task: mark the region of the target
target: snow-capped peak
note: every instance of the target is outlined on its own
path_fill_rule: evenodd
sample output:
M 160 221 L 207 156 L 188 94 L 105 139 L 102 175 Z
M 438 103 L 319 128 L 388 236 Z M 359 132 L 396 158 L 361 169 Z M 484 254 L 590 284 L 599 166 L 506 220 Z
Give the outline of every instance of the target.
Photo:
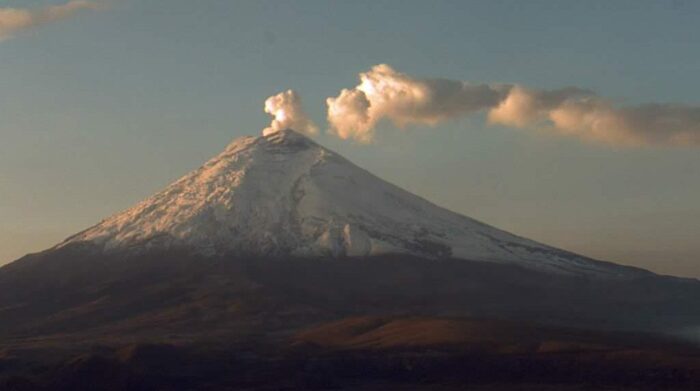
M 293 130 L 280 130 L 257 137 L 243 137 L 232 142 L 223 152 L 161 191 L 131 208 L 113 216 L 63 242 L 60 246 L 78 242 L 91 242 L 106 251 L 139 251 L 156 248 L 187 247 L 206 255 L 308 256 L 358 257 L 392 253 L 405 253 L 428 258 L 452 257 L 480 261 L 514 263 L 525 267 L 554 272 L 611 276 L 631 273 L 628 269 L 592 260 L 524 239 L 439 207 L 377 177 Z

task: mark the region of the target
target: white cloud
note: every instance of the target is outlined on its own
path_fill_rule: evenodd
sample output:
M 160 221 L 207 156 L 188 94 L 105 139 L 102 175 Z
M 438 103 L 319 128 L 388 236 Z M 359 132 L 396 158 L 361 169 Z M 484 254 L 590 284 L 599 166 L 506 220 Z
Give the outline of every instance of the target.
M 76 13 L 82 10 L 97 9 L 102 6 L 94 1 L 80 0 L 73 0 L 61 5 L 48 6 L 35 9 L 11 8 L 0 8 L 0 40 L 10 38 L 14 33 L 71 17 Z

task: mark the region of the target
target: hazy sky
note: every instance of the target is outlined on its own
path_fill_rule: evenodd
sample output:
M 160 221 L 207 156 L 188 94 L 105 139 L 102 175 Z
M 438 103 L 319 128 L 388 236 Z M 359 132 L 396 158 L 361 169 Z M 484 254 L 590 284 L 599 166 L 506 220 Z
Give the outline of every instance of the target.
M 301 96 L 306 111 L 321 130 L 317 140 L 373 172 L 440 205 L 532 239 L 594 257 L 648 268 L 659 272 L 700 277 L 700 146 L 636 145 L 605 144 L 553 132 L 487 124 L 486 113 L 448 119 L 434 127 L 414 123 L 401 131 L 386 121 L 380 122 L 370 145 L 327 135 L 326 99 L 358 84 L 358 74 L 382 62 L 417 78 L 442 78 L 480 83 L 515 83 L 543 91 L 570 86 L 589 89 L 620 106 L 654 102 L 700 106 L 700 3 L 692 1 L 639 1 L 589 2 L 567 1 L 347 1 L 113 0 L 100 10 L 78 1 L 70 8 L 48 9 L 68 1 L 0 1 L 0 7 L 34 8 L 28 15 L 0 14 L 0 78 L 0 264 L 46 247 L 150 195 L 211 157 L 237 136 L 258 134 L 271 120 L 262 108 L 266 97 L 291 88 Z

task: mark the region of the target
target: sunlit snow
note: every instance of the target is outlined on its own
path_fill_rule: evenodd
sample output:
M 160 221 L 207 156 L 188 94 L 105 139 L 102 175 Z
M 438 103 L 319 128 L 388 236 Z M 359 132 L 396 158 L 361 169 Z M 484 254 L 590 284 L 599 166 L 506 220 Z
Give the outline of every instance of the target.
M 206 255 L 240 255 L 350 258 L 391 253 L 405 253 L 433 259 L 449 257 L 481 261 L 511 263 L 550 272 L 614 276 L 623 276 L 634 271 L 598 262 L 521 238 L 442 208 L 378 178 L 304 136 L 291 130 L 284 130 L 257 137 L 245 137 L 235 140 L 220 154 L 150 198 L 70 238 L 58 246 L 85 241 L 95 243 L 105 251 L 140 251 L 157 248 L 186 247 Z

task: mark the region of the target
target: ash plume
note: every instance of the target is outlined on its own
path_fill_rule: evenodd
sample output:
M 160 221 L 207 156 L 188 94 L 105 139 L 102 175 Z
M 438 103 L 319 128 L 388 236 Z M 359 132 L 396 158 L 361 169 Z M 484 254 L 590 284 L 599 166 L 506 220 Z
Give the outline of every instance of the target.
M 385 63 L 359 74 L 360 84 L 350 89 L 342 89 L 338 96 L 326 99 L 330 132 L 343 139 L 351 139 L 366 143 L 374 140 L 377 124 L 385 119 L 401 128 L 413 124 L 434 126 L 448 120 L 482 112 L 487 114 L 489 124 L 528 129 L 545 129 L 552 133 L 575 136 L 581 139 L 612 145 L 627 146 L 652 145 L 700 146 L 700 106 L 654 103 L 632 106 L 619 106 L 589 90 L 573 87 L 551 90 L 537 90 L 514 84 L 475 84 L 457 80 L 416 78 L 397 71 Z
M 386 118 L 401 128 L 412 123 L 433 126 L 449 119 L 473 113 L 493 107 L 504 99 L 510 87 L 498 85 L 474 84 L 444 79 L 417 79 L 396 71 L 387 64 L 375 65 L 370 71 L 360 74 L 360 84 L 354 88 L 342 90 L 338 96 L 327 99 L 328 113 L 328 120 L 331 127 L 331 132 L 344 139 L 353 139 L 363 142 L 370 142 L 374 136 L 374 130 L 378 122 Z
M 314 135 L 318 133 L 318 128 L 303 110 L 300 96 L 294 91 L 290 89 L 268 98 L 265 102 L 264 107 L 264 111 L 274 117 L 269 127 L 263 129 L 263 136 L 280 130 L 288 129 L 292 129 L 308 135 Z

